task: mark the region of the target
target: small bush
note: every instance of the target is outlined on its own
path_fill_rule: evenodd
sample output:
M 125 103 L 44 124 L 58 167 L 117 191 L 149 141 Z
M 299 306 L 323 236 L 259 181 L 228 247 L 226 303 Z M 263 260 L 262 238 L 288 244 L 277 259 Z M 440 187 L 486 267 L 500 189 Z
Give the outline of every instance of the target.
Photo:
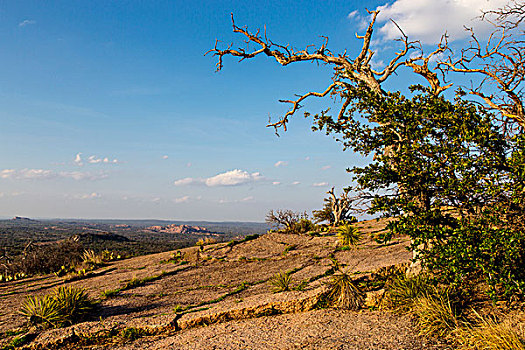
M 291 276 L 292 275 L 288 273 L 282 271 L 272 276 L 268 282 L 274 288 L 272 288 L 275 293 L 279 292 L 288 291 L 290 290 Z
M 84 289 L 71 287 L 57 287 L 50 295 L 28 297 L 21 307 L 20 313 L 25 316 L 30 324 L 37 326 L 41 326 L 45 328 L 54 327 L 59 327 L 72 324 L 83 319 L 93 311 L 95 303 L 89 297 Z
M 434 293 L 418 298 L 414 304 L 413 310 L 418 320 L 417 321 L 420 335 L 442 338 L 449 336 L 459 325 L 458 316 L 456 311 L 450 300 L 448 293 L 445 291 L 440 291 L 436 290 Z
M 354 226 L 348 223 L 345 223 L 337 228 L 337 236 L 339 239 L 342 246 L 352 247 L 356 247 L 361 240 L 362 236 L 361 232 Z
M 349 274 L 340 270 L 340 271 L 333 275 L 331 279 L 328 283 L 329 289 L 326 296 L 326 300 L 332 307 L 351 310 L 358 310 L 364 303 L 363 293 L 353 284 L 351 277 Z

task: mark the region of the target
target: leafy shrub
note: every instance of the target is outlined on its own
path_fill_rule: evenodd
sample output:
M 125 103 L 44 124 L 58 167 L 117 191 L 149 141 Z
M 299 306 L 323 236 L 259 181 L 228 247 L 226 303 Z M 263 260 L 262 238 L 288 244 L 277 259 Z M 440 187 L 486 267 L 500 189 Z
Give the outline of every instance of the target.
M 363 293 L 353 284 L 350 274 L 349 274 L 340 270 L 334 274 L 328 284 L 329 289 L 326 295 L 326 301 L 328 301 L 330 305 L 336 308 L 354 310 L 358 310 L 364 303 Z
M 352 247 L 356 247 L 361 240 L 362 236 L 361 232 L 354 226 L 350 224 L 345 222 L 345 223 L 337 228 L 337 235 L 340 241 L 343 246 Z
M 291 274 L 286 272 L 280 271 L 282 272 L 277 273 L 269 279 L 268 283 L 272 286 L 273 291 L 277 293 L 278 292 L 288 291 L 290 290 L 291 278 Z
M 85 289 L 72 287 L 58 287 L 50 295 L 28 297 L 22 305 L 20 312 L 25 317 L 30 324 L 46 328 L 53 327 L 59 327 L 72 324 L 81 320 L 88 316 L 93 311 L 95 304 L 89 297 Z

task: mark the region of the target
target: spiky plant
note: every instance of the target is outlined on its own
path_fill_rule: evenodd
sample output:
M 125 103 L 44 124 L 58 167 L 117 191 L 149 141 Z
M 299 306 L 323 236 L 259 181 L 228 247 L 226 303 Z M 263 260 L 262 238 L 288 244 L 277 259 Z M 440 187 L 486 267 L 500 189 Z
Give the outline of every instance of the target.
M 85 289 L 72 287 L 59 287 L 53 291 L 52 296 L 56 301 L 60 312 L 64 317 L 65 323 L 71 324 L 83 319 L 91 313 L 94 308 L 95 304 L 90 298 Z
M 345 223 L 337 228 L 337 236 L 342 246 L 351 247 L 356 247 L 361 240 L 362 236 L 361 232 L 354 226 L 348 223 Z
M 290 290 L 291 276 L 291 274 L 286 272 L 281 271 L 270 278 L 268 282 L 273 288 L 272 288 L 275 293 L 279 292 L 288 291 Z
M 64 320 L 63 314 L 61 314 L 57 301 L 51 295 L 47 295 L 43 296 L 28 296 L 21 306 L 20 314 L 26 317 L 29 324 L 36 326 L 42 326 L 43 328 L 56 327 L 60 325 Z
M 327 300 L 333 307 L 342 309 L 357 310 L 364 304 L 364 300 L 363 293 L 353 284 L 351 275 L 341 270 L 334 274 L 328 284 L 329 289 L 326 295 Z

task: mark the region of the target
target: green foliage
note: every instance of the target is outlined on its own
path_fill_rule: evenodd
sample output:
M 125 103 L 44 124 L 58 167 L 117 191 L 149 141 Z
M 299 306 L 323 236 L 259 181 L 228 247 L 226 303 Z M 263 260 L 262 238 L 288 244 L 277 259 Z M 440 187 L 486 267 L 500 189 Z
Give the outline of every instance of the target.
M 346 222 L 337 228 L 337 236 L 342 246 L 351 247 L 356 247 L 361 240 L 362 236 L 361 232 L 354 226 Z
M 133 341 L 142 337 L 149 335 L 149 332 L 142 328 L 129 327 L 122 329 L 119 333 L 119 337 L 127 341 Z
M 289 291 L 291 287 L 290 285 L 291 283 L 291 274 L 287 272 L 282 271 L 278 273 L 277 273 L 269 279 L 268 283 L 272 286 L 272 290 L 276 293 L 278 292 Z
M 360 200 L 366 204 L 368 213 L 396 218 L 388 224 L 388 231 L 379 238 L 385 242 L 398 234 L 408 235 L 413 241 L 411 249 L 418 253 L 424 267 L 434 273 L 441 282 L 460 286 L 483 279 L 490 286 L 489 293 L 494 299 L 524 295 L 525 271 L 520 267 L 525 265 L 525 226 L 525 136 L 518 132 L 513 134 L 503 129 L 494 117 L 472 103 L 457 98 L 451 101 L 420 86 L 412 86 L 412 97 L 406 97 L 398 92 L 386 92 L 380 95 L 363 86 L 351 86 L 346 93 L 350 103 L 344 118 L 333 118 L 325 113 L 315 116 L 316 129 L 335 134 L 344 147 L 364 155 L 375 154 L 373 160 L 366 166 L 351 169 L 357 186 L 353 190 L 360 194 Z

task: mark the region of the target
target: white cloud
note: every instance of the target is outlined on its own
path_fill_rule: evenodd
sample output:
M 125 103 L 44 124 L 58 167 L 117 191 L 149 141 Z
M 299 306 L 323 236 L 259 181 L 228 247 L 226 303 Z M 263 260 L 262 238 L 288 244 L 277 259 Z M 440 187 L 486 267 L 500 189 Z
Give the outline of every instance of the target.
M 296 181 L 292 182 L 292 185 L 298 185 L 301 183 L 299 181 Z
M 115 164 L 119 163 L 119 159 L 111 159 L 108 157 L 99 158 L 94 155 L 92 155 L 87 158 L 87 163 L 94 164 L 100 164 L 98 163 L 105 164 Z M 74 163 L 79 166 L 83 166 L 84 165 L 84 161 L 82 158 L 82 153 L 80 152 L 78 153 L 77 153 L 74 159 Z
M 18 24 L 19 27 L 24 27 L 28 25 L 32 25 L 37 23 L 36 22 L 35 20 L 31 20 L 27 19 L 23 21 Z
M 262 176 L 257 172 L 251 173 L 251 174 L 246 171 L 236 169 L 234 170 L 228 171 L 206 179 L 205 178 L 204 182 L 208 187 L 225 186 L 234 186 L 254 182 L 262 179 Z
M 177 186 L 184 186 L 197 183 L 201 182 L 198 180 L 193 180 L 195 179 L 189 177 L 185 178 L 174 181 L 174 185 Z
M 162 159 L 167 159 L 170 157 L 168 155 L 164 155 L 163 154 Z
M 5 169 L 0 171 L 0 178 L 7 179 L 49 179 L 64 178 L 68 178 L 76 180 L 96 180 L 103 179 L 108 177 L 108 175 L 104 173 L 93 174 L 91 173 L 74 171 L 72 172 L 56 172 L 51 170 L 39 169 L 23 169 L 19 170 L 11 169 Z
M 317 187 L 321 187 L 326 186 L 329 184 L 326 182 L 320 182 L 316 183 L 313 183 L 312 186 Z
M 107 157 L 102 158 L 98 158 L 94 155 L 92 155 L 88 157 L 88 163 L 95 164 L 101 163 L 108 164 L 110 163 L 113 164 L 119 163 L 120 162 L 116 159 L 111 159 Z
M 221 204 L 238 203 L 248 202 L 252 202 L 254 201 L 254 197 L 252 196 L 248 196 L 241 199 L 234 200 L 222 199 L 218 200 L 218 203 Z
M 278 161 L 273 165 L 276 167 L 286 166 L 290 163 L 287 161 Z
M 274 181 L 273 183 L 272 181 L 272 185 L 279 185 L 282 183 L 278 181 Z
M 219 174 L 212 177 L 206 178 L 193 178 L 189 177 L 181 179 L 174 181 L 174 186 L 181 186 L 202 184 L 209 187 L 230 186 L 234 186 L 251 183 L 258 181 L 263 179 L 263 177 L 259 172 L 249 173 L 245 171 L 238 169 L 228 171 Z
M 175 198 L 173 201 L 178 204 L 179 203 L 184 203 L 189 201 L 190 200 L 190 196 L 182 196 L 184 197 Z
M 394 20 L 412 40 L 419 40 L 426 44 L 435 44 L 439 42 L 440 38 L 446 31 L 449 35 L 449 41 L 463 39 L 469 36 L 463 26 L 474 27 L 478 35 L 482 36 L 488 33 L 493 28 L 489 23 L 478 20 L 483 11 L 500 8 L 507 4 L 507 0 L 416 0 L 397 0 L 391 3 L 376 8 L 381 11 L 377 19 L 378 24 L 384 23 L 379 29 L 379 33 L 386 39 L 394 39 L 400 37 L 400 32 L 390 19 Z
M 81 156 L 82 153 L 79 152 L 75 157 L 74 162 L 79 166 L 83 166 L 83 162 Z
M 307 161 L 311 160 L 310 159 L 310 156 L 306 156 L 304 159 Z
M 320 169 L 324 171 L 325 170 L 327 170 L 331 168 L 331 165 L 328 165 L 324 166 Z

